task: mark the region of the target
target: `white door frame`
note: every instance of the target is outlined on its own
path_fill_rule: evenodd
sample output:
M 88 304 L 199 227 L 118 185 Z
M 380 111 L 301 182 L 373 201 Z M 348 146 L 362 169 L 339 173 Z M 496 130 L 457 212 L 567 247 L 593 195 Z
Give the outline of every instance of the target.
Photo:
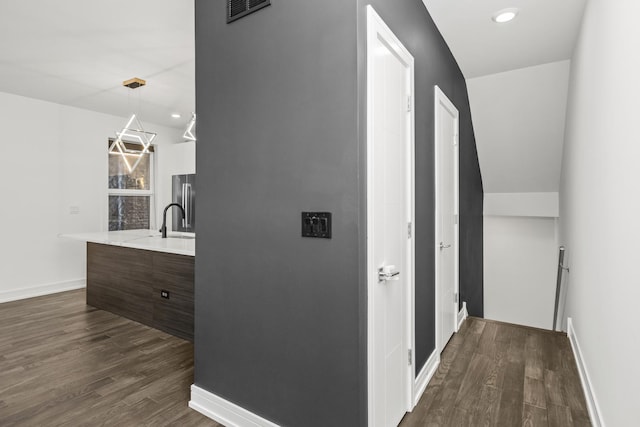
M 441 240 L 438 225 L 438 219 L 440 211 L 440 207 L 438 202 L 441 190 L 440 186 L 439 177 L 440 168 L 439 163 L 439 147 L 438 140 L 440 131 L 439 118 L 439 106 L 443 105 L 452 112 L 455 112 L 455 125 L 456 129 L 455 138 L 453 167 L 454 179 L 454 214 L 456 217 L 454 228 L 454 291 L 459 301 L 459 112 L 455 106 L 437 85 L 434 88 L 434 144 L 435 148 L 434 155 L 435 177 L 435 270 L 436 330 L 436 348 L 439 354 L 443 351 L 445 342 L 441 344 L 440 329 L 440 314 L 442 310 L 439 292 L 439 257 L 441 252 L 439 245 Z M 454 331 L 458 332 L 458 324 L 457 317 L 459 310 L 459 302 L 451 302 L 455 304 L 454 315 Z
M 410 236 L 406 243 L 406 265 L 401 267 L 408 289 L 406 303 L 406 320 L 405 324 L 406 340 L 410 347 L 406 350 L 411 354 L 412 361 L 407 360 L 406 379 L 406 407 L 408 413 L 414 408 L 415 352 L 415 312 L 414 307 L 415 291 L 415 151 L 414 74 L 414 58 L 374 10 L 372 6 L 368 4 L 367 9 L 367 199 L 367 333 L 368 391 L 368 414 L 369 424 L 374 418 L 374 409 L 373 392 L 376 386 L 373 380 L 374 343 L 376 339 L 373 326 L 373 310 L 375 306 L 373 286 L 378 285 L 377 266 L 371 264 L 373 252 L 373 239 L 368 238 L 374 234 L 372 217 L 375 195 L 373 189 L 374 178 L 376 171 L 373 170 L 373 137 L 374 133 L 373 116 L 374 101 L 373 92 L 373 81 L 368 77 L 373 75 L 374 65 L 373 55 L 369 48 L 378 39 L 382 40 L 408 65 L 408 105 L 406 143 L 407 168 L 405 182 L 407 186 L 407 220 L 410 224 Z

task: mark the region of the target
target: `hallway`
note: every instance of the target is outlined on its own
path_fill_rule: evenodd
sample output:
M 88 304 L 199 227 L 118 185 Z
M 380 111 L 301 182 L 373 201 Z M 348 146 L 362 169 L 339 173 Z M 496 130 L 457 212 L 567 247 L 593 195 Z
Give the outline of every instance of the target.
M 554 427 L 591 426 L 575 362 L 568 339 L 565 334 L 497 322 L 471 317 L 466 320 L 458 333 L 454 335 L 443 352 L 440 365 L 413 412 L 406 415 L 400 427 L 435 426 L 515 426 L 532 427 L 545 426 Z

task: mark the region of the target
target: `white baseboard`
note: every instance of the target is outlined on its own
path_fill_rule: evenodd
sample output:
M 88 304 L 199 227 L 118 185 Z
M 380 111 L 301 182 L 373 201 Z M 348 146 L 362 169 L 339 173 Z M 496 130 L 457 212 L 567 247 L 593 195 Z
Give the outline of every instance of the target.
M 227 427 L 277 427 L 279 426 L 249 411 L 195 385 L 191 385 L 191 399 L 188 406 L 219 423 Z
M 418 375 L 415 380 L 414 387 L 413 406 L 415 407 L 420 399 L 426 388 L 429 382 L 435 373 L 439 365 L 440 361 L 440 356 L 438 353 L 437 349 L 433 351 L 433 352 L 422 369 Z
M 567 318 L 567 334 L 570 341 L 580 377 L 586 400 L 588 410 L 592 425 L 595 427 L 606 427 L 601 417 L 601 413 L 597 399 L 595 395 L 588 371 L 584 361 L 576 333 L 572 322 L 572 318 Z
M 79 289 L 86 287 L 86 279 L 79 279 L 55 283 L 36 286 L 21 289 L 6 291 L 0 291 L 0 303 L 8 302 L 30 298 L 62 292 Z
M 468 316 L 466 302 L 463 302 L 463 307 L 459 312 L 457 318 L 457 330 L 459 330 L 461 326 L 464 321 Z

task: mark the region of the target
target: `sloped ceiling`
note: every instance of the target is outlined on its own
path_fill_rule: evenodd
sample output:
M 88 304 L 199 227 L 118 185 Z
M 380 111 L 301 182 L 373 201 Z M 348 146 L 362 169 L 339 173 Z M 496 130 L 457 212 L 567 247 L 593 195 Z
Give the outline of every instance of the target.
M 559 188 L 560 170 L 564 133 L 566 101 L 571 57 L 580 27 L 586 0 L 423 0 L 427 8 L 451 50 L 467 80 L 478 153 L 485 193 L 557 192 Z M 518 17 L 509 23 L 497 24 L 491 19 L 496 12 L 508 8 L 519 8 Z
M 568 59 L 570 59 L 580 26 L 586 0 L 423 0 L 428 10 L 446 41 L 466 78 L 471 78 Z M 518 16 L 513 21 L 498 25 L 491 19 L 496 12 L 508 8 L 519 8 Z
M 570 62 L 566 60 L 467 80 L 471 108 L 485 193 L 559 192 Z

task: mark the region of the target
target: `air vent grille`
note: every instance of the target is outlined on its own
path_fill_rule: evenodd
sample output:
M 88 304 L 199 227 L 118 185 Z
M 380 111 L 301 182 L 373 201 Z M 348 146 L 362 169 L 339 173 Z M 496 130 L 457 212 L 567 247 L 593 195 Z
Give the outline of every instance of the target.
M 229 18 L 233 18 L 244 12 L 248 10 L 247 0 L 229 0 L 228 15 Z
M 228 9 L 227 16 L 227 24 L 241 18 L 266 6 L 270 5 L 270 0 L 227 0 Z

